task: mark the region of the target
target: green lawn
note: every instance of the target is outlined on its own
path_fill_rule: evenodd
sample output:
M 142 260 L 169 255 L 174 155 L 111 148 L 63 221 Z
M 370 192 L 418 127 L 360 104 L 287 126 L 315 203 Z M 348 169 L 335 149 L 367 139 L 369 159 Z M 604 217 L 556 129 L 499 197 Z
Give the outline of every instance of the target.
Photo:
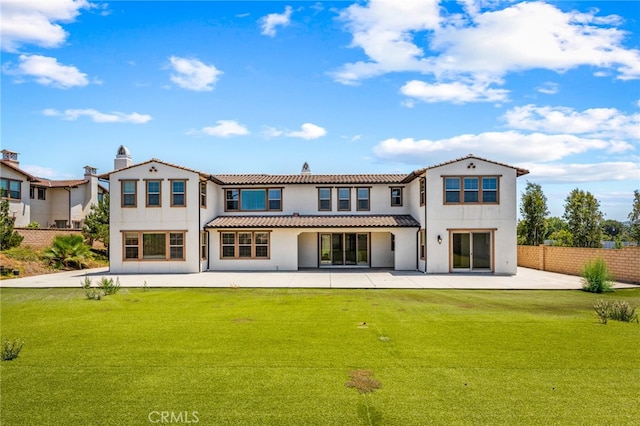
M 606 326 L 599 323 L 591 306 L 600 298 L 627 300 L 635 306 L 640 306 L 640 289 L 619 291 L 602 296 L 576 291 L 335 290 L 271 289 L 123 289 L 119 294 L 90 302 L 79 289 L 1 289 L 1 337 L 20 337 L 26 342 L 18 359 L 0 363 L 1 425 L 141 425 L 170 420 L 210 425 L 341 425 L 374 424 L 394 425 L 457 424 L 560 424 L 638 424 L 640 413 L 640 325 L 610 321 Z M 366 397 L 346 385 L 351 370 L 370 369 L 383 387 Z

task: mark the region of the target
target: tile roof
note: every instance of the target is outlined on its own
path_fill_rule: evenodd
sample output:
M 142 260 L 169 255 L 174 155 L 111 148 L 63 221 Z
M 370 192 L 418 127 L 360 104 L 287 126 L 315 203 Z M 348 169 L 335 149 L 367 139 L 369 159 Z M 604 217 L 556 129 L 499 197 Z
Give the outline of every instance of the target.
M 218 174 L 211 177 L 220 185 L 256 185 L 289 184 L 369 184 L 402 183 L 407 176 L 406 174 L 334 174 L 330 175 L 308 174 L 282 175 L 256 174 Z
M 470 159 L 474 159 L 479 160 L 509 168 L 515 169 L 517 177 L 529 174 L 529 170 L 512 166 L 504 163 L 498 162 L 473 155 L 472 153 L 467 156 L 441 163 L 426 167 L 413 172 L 408 176 L 412 176 L 416 177 L 423 174 L 428 170 L 461 161 Z M 408 177 L 409 181 L 413 179 Z
M 40 179 L 40 178 L 32 182 L 33 185 L 38 186 L 42 186 L 50 188 L 71 187 L 76 187 L 83 184 L 88 183 L 88 180 L 81 179 L 79 180 L 56 180 Z
M 39 179 L 38 178 L 28 173 L 21 169 L 13 163 L 10 161 L 4 160 L 0 160 L 0 163 L 14 170 L 15 171 L 20 173 L 27 177 L 27 180 L 31 181 L 35 181 Z
M 419 222 L 410 215 L 274 215 L 266 216 L 262 215 L 260 216 L 219 216 L 207 224 L 205 228 L 353 228 L 376 227 L 420 227 Z
M 105 173 L 98 176 L 100 179 L 104 179 L 108 180 L 110 175 L 114 173 L 122 171 L 128 169 L 148 164 L 153 162 L 176 168 L 198 174 L 203 178 L 208 179 L 212 177 L 211 174 L 202 172 L 197 170 L 175 164 L 160 160 L 161 159 L 154 158 L 140 163 L 133 164 L 127 167 L 110 171 L 110 172 Z

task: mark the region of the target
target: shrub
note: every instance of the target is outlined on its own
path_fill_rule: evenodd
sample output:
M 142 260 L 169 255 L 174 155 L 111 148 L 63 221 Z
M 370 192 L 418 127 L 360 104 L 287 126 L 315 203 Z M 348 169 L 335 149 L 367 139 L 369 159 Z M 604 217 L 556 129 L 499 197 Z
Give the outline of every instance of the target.
M 40 228 L 40 224 L 36 221 L 33 221 L 27 225 L 27 228 L 34 229 L 36 229 Z
M 120 289 L 120 285 L 119 278 L 116 278 L 115 284 L 112 278 L 108 278 L 102 277 L 98 285 L 98 286 L 103 292 L 105 296 L 117 293 Z
M 639 322 L 637 313 L 636 312 L 636 308 L 631 306 L 627 301 L 613 301 L 610 305 L 609 318 L 620 321 L 629 322 L 634 321 L 638 323 Z
M 17 358 L 23 346 L 24 342 L 18 339 L 15 339 L 12 341 L 5 339 L 2 344 L 1 357 L 2 361 L 8 361 Z
M 52 246 L 45 251 L 44 255 L 55 268 L 61 268 L 84 269 L 87 265 L 86 260 L 92 257 L 89 246 L 86 245 L 82 236 L 78 235 L 66 235 L 55 237 Z
M 36 251 L 29 246 L 19 246 L 21 247 L 16 247 L 5 250 L 3 253 L 6 257 L 15 260 L 28 262 L 31 261 L 36 261 L 40 260 L 41 256 L 38 251 Z
M 581 272 L 581 274 L 583 281 L 583 290 L 586 291 L 596 293 L 609 292 L 614 291 L 611 281 L 612 278 L 608 271 L 607 265 L 604 260 L 600 258 L 597 258 L 592 261 L 586 263 Z
M 594 308 L 602 324 L 607 324 L 608 319 L 611 319 L 619 321 L 630 322 L 635 321 L 636 323 L 640 322 L 638 318 L 638 314 L 636 312 L 636 307 L 632 307 L 628 302 L 623 300 L 621 301 L 615 300 L 610 302 L 608 301 L 600 300 L 594 304 Z

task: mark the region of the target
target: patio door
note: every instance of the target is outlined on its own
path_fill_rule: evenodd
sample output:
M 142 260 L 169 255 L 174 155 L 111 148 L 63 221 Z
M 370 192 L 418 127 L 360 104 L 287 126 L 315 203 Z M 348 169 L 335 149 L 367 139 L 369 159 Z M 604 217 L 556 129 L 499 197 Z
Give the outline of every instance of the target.
M 320 236 L 320 266 L 369 266 L 369 259 L 368 233 L 322 233 Z
M 491 232 L 475 231 L 473 232 L 454 232 L 452 235 L 451 257 L 452 267 L 453 271 L 492 271 L 492 243 Z

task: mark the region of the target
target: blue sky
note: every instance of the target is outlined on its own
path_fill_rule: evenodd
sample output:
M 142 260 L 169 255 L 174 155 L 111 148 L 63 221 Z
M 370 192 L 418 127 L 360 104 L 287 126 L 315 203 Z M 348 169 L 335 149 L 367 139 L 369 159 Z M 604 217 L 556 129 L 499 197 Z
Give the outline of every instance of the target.
M 355 2 L 209 1 L 188 2 L 52 0 L 3 0 L 1 13 L 2 73 L 2 148 L 20 152 L 21 167 L 37 176 L 58 179 L 81 177 L 83 165 L 98 167 L 100 174 L 111 170 L 117 148 L 122 144 L 129 148 L 135 163 L 155 158 L 211 173 L 298 173 L 306 160 L 314 173 L 403 173 L 471 154 L 529 169 L 532 173 L 519 179 L 520 192 L 529 180 L 541 184 L 553 216 L 562 216 L 565 198 L 574 187 L 593 192 L 607 218 L 625 220 L 631 209 L 634 189 L 640 188 L 640 7 L 639 1 L 528 2 L 483 0 L 437 1 L 392 0 Z

